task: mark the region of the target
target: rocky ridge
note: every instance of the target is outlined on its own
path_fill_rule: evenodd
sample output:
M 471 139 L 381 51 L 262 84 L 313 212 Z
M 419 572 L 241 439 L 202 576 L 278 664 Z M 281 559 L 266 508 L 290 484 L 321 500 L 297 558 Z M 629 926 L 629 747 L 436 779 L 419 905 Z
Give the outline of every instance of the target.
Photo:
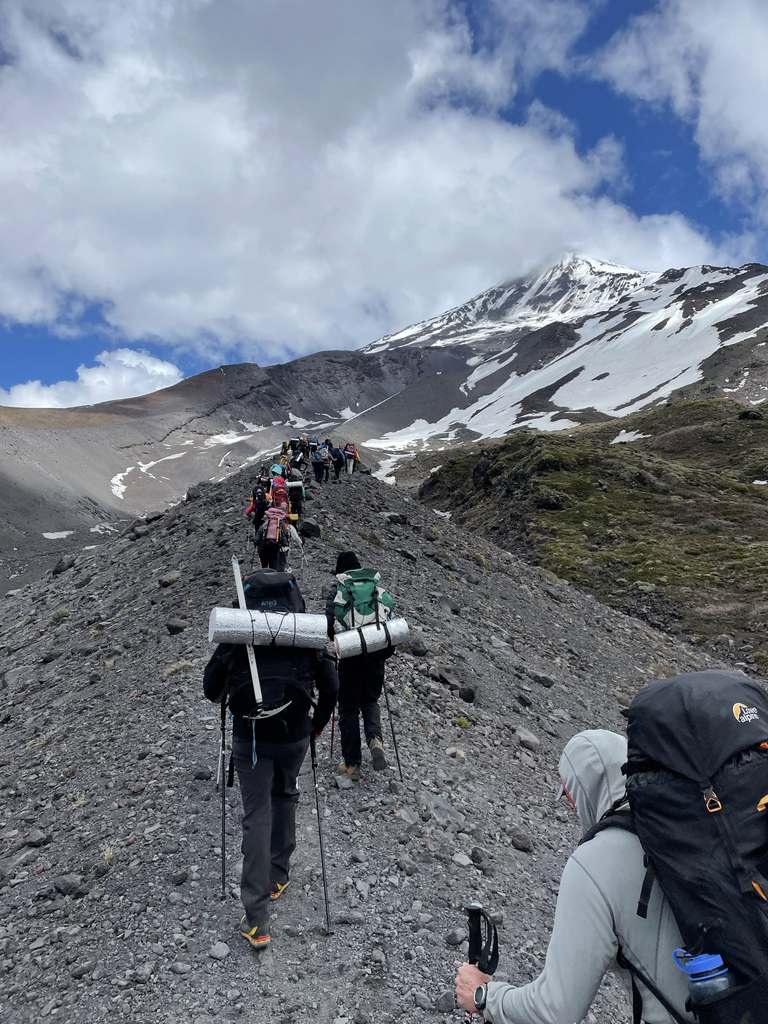
M 250 561 L 241 509 L 251 481 L 246 470 L 224 482 L 191 489 L 184 504 L 136 522 L 119 537 L 61 562 L 53 573 L 1 602 L 0 965 L 3 1022 L 60 1020 L 72 1024 L 202 1024 L 241 1019 L 260 1024 L 407 1024 L 456 1021 L 451 991 L 455 963 L 466 949 L 462 904 L 479 897 L 503 919 L 501 976 L 521 983 L 534 977 L 543 961 L 562 866 L 578 835 L 569 811 L 553 803 L 559 753 L 568 736 L 585 727 L 620 728 L 620 708 L 647 679 L 709 664 L 707 657 L 597 603 L 594 599 L 475 535 L 469 536 L 406 495 L 364 475 L 310 490 L 308 535 L 304 563 L 295 565 L 311 610 L 318 610 L 338 549 L 353 548 L 380 569 L 413 628 L 413 643 L 389 662 L 388 687 L 406 780 L 401 785 L 394 770 L 375 775 L 366 763 L 359 788 L 338 789 L 330 762 L 327 732 L 320 745 L 320 784 L 335 934 L 323 936 L 322 888 L 309 763 L 304 765 L 293 885 L 275 913 L 273 947 L 258 958 L 237 936 L 238 790 L 228 791 L 230 860 L 226 903 L 219 900 L 219 805 L 213 782 L 218 748 L 218 710 L 201 699 L 201 674 L 210 652 L 205 630 L 210 607 L 231 601 L 230 555 Z M 627 999 L 606 985 L 589 1018 L 590 1022 L 627 1022 Z

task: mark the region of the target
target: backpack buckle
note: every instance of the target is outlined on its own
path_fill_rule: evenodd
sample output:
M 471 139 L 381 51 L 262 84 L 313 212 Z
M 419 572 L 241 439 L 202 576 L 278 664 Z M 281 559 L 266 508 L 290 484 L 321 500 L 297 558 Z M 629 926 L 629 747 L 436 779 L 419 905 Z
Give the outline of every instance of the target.
M 704 793 L 705 804 L 708 814 L 721 812 L 723 808 L 720 800 L 713 788 L 711 788 Z

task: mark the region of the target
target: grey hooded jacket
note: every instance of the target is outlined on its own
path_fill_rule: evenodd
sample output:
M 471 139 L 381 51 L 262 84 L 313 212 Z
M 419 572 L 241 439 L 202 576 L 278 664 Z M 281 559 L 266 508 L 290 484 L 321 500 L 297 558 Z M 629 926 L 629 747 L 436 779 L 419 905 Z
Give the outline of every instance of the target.
M 686 1015 L 687 981 L 673 963 L 672 952 L 683 943 L 674 918 L 658 884 L 654 886 L 646 920 L 636 916 L 637 905 L 645 875 L 642 846 L 634 835 L 621 829 L 607 829 L 576 850 L 568 860 L 562 876 L 551 938 L 543 971 L 534 982 L 519 988 L 499 982 L 489 982 L 485 1019 L 496 1024 L 577 1024 L 585 1018 L 606 971 L 614 970 L 631 992 L 630 977 L 615 964 L 619 946 L 629 961 L 639 967 L 659 988 L 684 1018 L 695 1021 Z M 621 768 L 627 757 L 626 739 L 606 730 L 590 730 L 576 735 L 567 743 L 560 762 L 560 774 L 576 804 L 581 826 L 588 831 L 625 792 Z M 641 986 L 645 1024 L 670 1024 L 670 1016 L 654 997 Z

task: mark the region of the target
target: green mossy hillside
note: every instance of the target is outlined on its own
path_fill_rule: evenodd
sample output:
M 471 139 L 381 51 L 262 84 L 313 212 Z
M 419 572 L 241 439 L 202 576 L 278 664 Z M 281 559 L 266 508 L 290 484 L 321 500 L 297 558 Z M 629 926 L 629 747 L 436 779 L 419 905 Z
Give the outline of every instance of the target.
M 552 434 L 521 429 L 492 444 L 465 446 L 443 462 L 420 488 L 420 497 L 436 509 L 452 511 L 454 522 L 480 532 L 594 594 L 608 604 L 644 618 L 662 628 L 711 644 L 721 653 L 768 670 L 768 486 L 754 481 L 768 481 L 768 417 L 726 399 L 680 400 L 622 418 Z M 634 441 L 610 443 L 629 434 Z

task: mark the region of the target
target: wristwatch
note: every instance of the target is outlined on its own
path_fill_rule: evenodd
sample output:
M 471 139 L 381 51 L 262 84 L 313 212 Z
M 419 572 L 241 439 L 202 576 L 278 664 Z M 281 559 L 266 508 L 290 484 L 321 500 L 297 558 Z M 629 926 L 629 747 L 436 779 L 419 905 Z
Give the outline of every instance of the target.
M 487 983 L 476 987 L 474 994 L 474 1004 L 477 1012 L 483 1012 L 486 1006 L 487 996 Z

